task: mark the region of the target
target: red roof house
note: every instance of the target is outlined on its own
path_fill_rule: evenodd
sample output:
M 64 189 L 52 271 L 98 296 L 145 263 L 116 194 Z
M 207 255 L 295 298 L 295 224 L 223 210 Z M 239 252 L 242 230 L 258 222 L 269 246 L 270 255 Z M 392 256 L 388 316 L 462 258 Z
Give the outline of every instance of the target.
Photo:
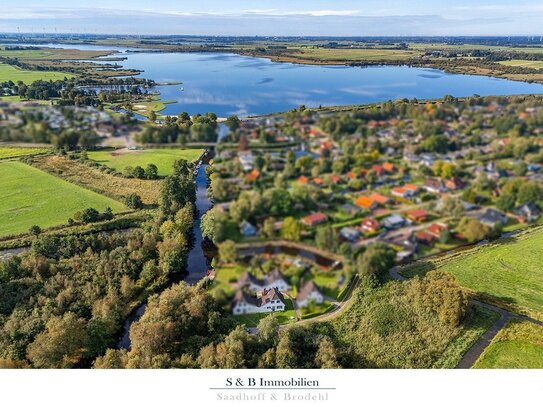
M 409 212 L 406 214 L 408 218 L 416 222 L 423 222 L 428 218 L 428 214 L 425 210 L 419 209 L 418 210 L 414 210 Z
M 302 218 L 302 223 L 303 223 L 308 226 L 315 226 L 323 223 L 327 221 L 327 215 L 321 212 L 317 212 Z

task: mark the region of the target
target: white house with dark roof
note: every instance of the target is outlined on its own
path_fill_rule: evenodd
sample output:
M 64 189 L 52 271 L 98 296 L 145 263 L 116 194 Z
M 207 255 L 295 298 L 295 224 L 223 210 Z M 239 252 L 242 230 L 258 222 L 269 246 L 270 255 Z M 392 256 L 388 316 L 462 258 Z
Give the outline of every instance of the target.
M 264 290 L 268 290 L 274 288 L 278 289 L 280 291 L 288 291 L 291 287 L 282 273 L 278 270 L 273 270 L 261 280 L 252 275 L 250 272 L 244 272 L 238 281 L 238 287 L 248 287 L 250 291 L 256 292 L 260 292 Z
M 237 291 L 231 305 L 232 313 L 236 315 L 259 313 L 264 313 L 281 311 L 285 311 L 285 301 L 283 295 L 275 288 L 267 290 L 263 290 L 262 295 L 258 298 L 242 290 Z
M 313 301 L 317 304 L 322 304 L 324 301 L 324 295 L 319 287 L 312 281 L 309 281 L 301 287 L 296 299 L 297 305 L 300 307 L 304 307 L 308 306 L 311 301 Z

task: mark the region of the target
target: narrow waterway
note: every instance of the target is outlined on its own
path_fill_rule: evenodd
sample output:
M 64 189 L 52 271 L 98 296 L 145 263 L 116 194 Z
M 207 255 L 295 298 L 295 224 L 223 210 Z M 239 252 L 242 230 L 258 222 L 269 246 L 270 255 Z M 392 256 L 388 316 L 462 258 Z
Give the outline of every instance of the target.
M 190 284 L 194 284 L 204 277 L 209 269 L 212 258 L 209 252 L 205 250 L 204 243 L 200 227 L 202 216 L 211 208 L 212 204 L 208 196 L 207 190 L 208 186 L 208 179 L 206 172 L 207 164 L 210 158 L 208 153 L 204 157 L 198 166 L 197 174 L 195 178 L 196 192 L 196 200 L 195 204 L 197 209 L 196 216 L 193 228 L 193 239 L 191 248 L 188 255 L 186 274 L 179 273 L 171 278 L 170 283 L 173 284 L 181 281 L 185 281 Z M 146 302 L 137 308 L 127 319 L 123 325 L 123 334 L 116 346 L 121 349 L 130 349 L 130 328 L 133 323 L 139 320 L 145 311 Z

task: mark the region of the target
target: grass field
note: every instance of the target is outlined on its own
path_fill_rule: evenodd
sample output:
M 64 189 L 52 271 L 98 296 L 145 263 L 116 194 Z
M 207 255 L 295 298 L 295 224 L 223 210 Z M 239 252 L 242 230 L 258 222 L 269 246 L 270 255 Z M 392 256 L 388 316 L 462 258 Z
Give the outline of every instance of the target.
M 12 158 L 23 157 L 33 155 L 45 154 L 51 151 L 51 149 L 46 147 L 4 147 L 0 146 L 0 160 L 3 160 L 7 158 Z
M 521 60 L 510 60 L 508 61 L 501 61 L 500 64 L 508 66 L 522 67 L 539 69 L 543 69 L 543 61 Z
M 500 317 L 498 313 L 491 311 L 479 306 L 475 306 L 473 314 L 464 322 L 462 331 L 456 337 L 451 340 L 446 348 L 439 357 L 432 367 L 443 369 L 451 369 L 456 367 L 464 355 L 470 348 Z
M 40 156 L 34 158 L 34 165 L 44 171 L 55 175 L 65 180 L 85 188 L 110 197 L 121 200 L 128 195 L 132 193 L 138 194 L 142 199 L 145 204 L 156 204 L 160 194 L 160 180 L 143 180 L 131 178 L 125 178 L 109 174 L 97 168 L 92 168 L 82 163 L 57 156 Z
M 22 81 L 23 83 L 28 84 L 38 80 L 61 80 L 66 77 L 72 79 L 73 75 L 67 73 L 51 71 L 40 71 L 26 70 L 13 66 L 5 64 L 0 64 L 0 82 L 12 80 L 14 82 Z
M 114 150 L 105 150 L 88 152 L 88 158 L 121 172 L 128 166 L 140 166 L 144 168 L 149 164 L 155 164 L 158 168 L 159 175 L 164 176 L 169 175 L 172 170 L 174 162 L 179 159 L 184 159 L 191 162 L 195 161 L 203 154 L 203 149 L 184 149 L 166 148 L 164 149 L 155 149 L 127 151 L 126 149 L 124 153 L 118 153 Z
M 515 311 L 531 313 L 536 316 L 543 314 L 543 271 L 541 260 L 543 256 L 543 228 L 539 227 L 519 234 L 511 238 L 500 239 L 494 243 L 477 247 L 451 255 L 442 258 L 438 257 L 425 263 L 415 263 L 402 269 L 402 274 L 409 276 L 417 274 L 423 274 L 431 268 L 438 268 L 454 275 L 461 285 L 470 289 L 475 292 Z
M 518 368 L 526 368 L 539 369 L 543 368 L 543 327 L 534 324 L 526 321 L 519 321 L 515 320 L 510 322 L 503 330 L 499 332 L 475 364 L 473 368 L 499 368 L 503 369 Z
M 361 49 L 332 49 L 317 48 L 313 49 L 305 49 L 300 53 L 306 57 L 322 61 L 332 60 L 337 61 L 362 61 L 389 60 L 408 59 L 420 56 L 420 52 L 414 52 L 409 50 Z
M 51 150 L 50 148 L 34 147 L 6 147 L 0 146 L 0 160 L 3 159 L 22 157 L 26 156 L 44 154 L 50 152 Z
M 74 185 L 20 162 L 10 161 L 0 163 L 0 188 L 2 195 L 0 202 L 0 236 L 26 232 L 33 224 L 44 228 L 64 223 L 78 211 L 91 207 L 101 211 L 110 206 L 115 213 L 126 209 L 121 203 Z

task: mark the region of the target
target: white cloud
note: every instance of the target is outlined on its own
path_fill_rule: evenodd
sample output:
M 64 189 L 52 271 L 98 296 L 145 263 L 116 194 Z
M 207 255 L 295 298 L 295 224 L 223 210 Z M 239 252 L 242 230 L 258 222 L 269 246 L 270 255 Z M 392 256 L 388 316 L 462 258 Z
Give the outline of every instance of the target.
M 462 12 L 486 12 L 500 14 L 523 13 L 543 12 L 543 4 L 526 4 L 522 5 L 516 4 L 493 4 L 495 5 L 489 4 L 491 5 L 481 5 L 459 6 L 452 7 L 451 10 L 455 11 L 454 10 Z

